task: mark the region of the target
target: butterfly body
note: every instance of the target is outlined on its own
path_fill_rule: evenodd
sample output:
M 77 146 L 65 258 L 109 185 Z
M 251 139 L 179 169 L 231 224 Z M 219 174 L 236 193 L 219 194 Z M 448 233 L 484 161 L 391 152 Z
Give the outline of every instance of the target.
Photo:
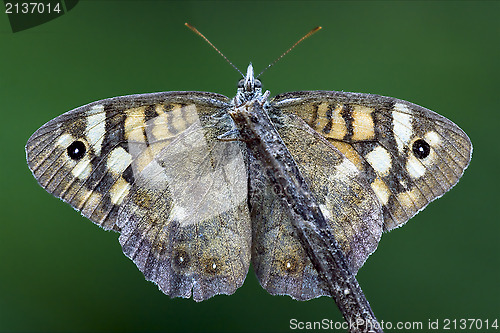
M 466 134 L 448 119 L 409 102 L 375 95 L 322 91 L 285 93 L 269 100 L 255 85 L 231 100 L 219 94 L 200 92 L 170 92 L 118 97 L 95 102 L 68 112 L 50 121 L 33 134 L 26 146 L 28 166 L 42 187 L 71 205 L 92 221 L 106 229 L 117 231 L 124 253 L 133 260 L 148 280 L 155 282 L 165 294 L 175 297 L 193 297 L 197 302 L 219 294 L 231 294 L 243 283 L 251 260 L 261 284 L 272 294 L 286 294 L 302 301 L 330 293 L 323 285 L 294 231 L 294 214 L 300 214 L 300 203 L 310 195 L 314 221 L 324 221 L 345 255 L 348 268 L 355 274 L 376 247 L 383 232 L 400 226 L 430 202 L 443 194 L 457 182 L 470 161 L 472 146 Z M 256 109 L 271 129 L 252 134 L 252 114 Z M 241 140 L 224 140 L 224 134 L 239 129 Z M 286 202 L 289 193 L 298 196 L 296 202 Z M 286 146 L 287 154 L 279 150 Z M 246 104 L 248 113 L 241 111 Z

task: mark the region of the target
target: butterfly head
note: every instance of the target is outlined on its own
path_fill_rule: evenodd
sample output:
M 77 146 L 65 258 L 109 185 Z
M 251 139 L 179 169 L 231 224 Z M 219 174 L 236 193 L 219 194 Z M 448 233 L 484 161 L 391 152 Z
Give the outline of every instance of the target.
M 239 80 L 238 85 L 237 93 L 234 100 L 235 105 L 240 105 L 246 102 L 256 98 L 260 98 L 262 95 L 262 84 L 260 80 L 255 78 L 252 64 L 250 63 L 247 69 L 246 77 Z

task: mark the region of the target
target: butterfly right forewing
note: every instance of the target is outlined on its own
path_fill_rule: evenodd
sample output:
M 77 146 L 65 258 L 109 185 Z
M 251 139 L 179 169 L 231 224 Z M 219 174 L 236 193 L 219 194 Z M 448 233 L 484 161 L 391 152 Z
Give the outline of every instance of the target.
M 275 97 L 271 103 L 283 112 L 299 117 L 336 147 L 357 166 L 367 180 L 382 205 L 384 216 L 384 230 L 390 230 L 403 224 L 429 203 L 442 195 L 457 183 L 471 159 L 472 145 L 468 137 L 459 127 L 449 120 L 429 110 L 409 102 L 393 98 L 367 94 L 326 91 L 284 93 Z

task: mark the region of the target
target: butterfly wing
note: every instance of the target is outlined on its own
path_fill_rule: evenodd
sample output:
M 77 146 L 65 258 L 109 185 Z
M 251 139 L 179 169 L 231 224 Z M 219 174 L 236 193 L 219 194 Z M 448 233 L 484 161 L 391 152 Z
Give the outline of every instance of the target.
M 336 147 L 361 170 L 382 206 L 384 217 L 384 230 L 389 230 L 402 225 L 429 203 L 442 195 L 456 184 L 470 162 L 472 151 L 472 144 L 468 137 L 459 127 L 449 120 L 427 109 L 405 101 L 393 98 L 367 94 L 326 91 L 304 91 L 283 94 L 275 97 L 271 102 L 272 106 L 284 113 L 299 117 Z
M 356 273 L 366 259 L 377 247 L 382 231 L 383 218 L 380 204 L 361 173 L 354 164 L 324 138 L 309 127 L 302 119 L 286 114 L 278 114 L 279 110 L 273 109 L 270 113 L 275 126 L 312 192 L 339 245 L 342 249 L 352 272 Z M 306 300 L 324 295 L 329 295 L 328 289 L 323 284 L 296 234 L 289 206 L 275 192 L 274 185 L 265 172 L 266 166 L 249 154 L 249 198 L 253 235 L 252 262 L 261 285 L 272 294 L 285 294 L 299 300 Z
M 119 240 L 126 255 L 133 260 L 148 280 L 155 282 L 164 293 L 173 297 L 193 297 L 197 302 L 219 294 L 232 294 L 243 282 L 249 267 L 251 239 L 250 222 L 247 204 L 247 177 L 242 142 L 223 142 L 215 138 L 230 129 L 232 124 L 224 109 L 228 107 L 227 98 L 216 94 L 197 92 L 169 92 L 118 97 L 95 102 L 68 112 L 50 121 L 34 133 L 26 145 L 28 165 L 39 184 L 49 192 L 68 203 L 96 224 L 120 233 Z

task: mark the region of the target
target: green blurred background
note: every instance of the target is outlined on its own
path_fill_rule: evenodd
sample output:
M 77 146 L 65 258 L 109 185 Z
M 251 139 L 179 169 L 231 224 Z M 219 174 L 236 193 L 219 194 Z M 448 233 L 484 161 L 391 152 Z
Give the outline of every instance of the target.
M 428 107 L 458 123 L 469 135 L 474 145 L 473 160 L 463 179 L 452 191 L 420 213 L 404 227 L 383 236 L 378 249 L 359 272 L 358 279 L 379 321 L 423 321 L 425 329 L 429 320 L 475 318 L 492 321 L 500 318 L 500 223 L 498 215 L 499 149 L 495 137 L 499 132 L 500 2 L 357 2 L 296 1 L 256 2 L 82 1 L 68 13 L 45 24 L 13 34 L 6 14 L 0 14 L 1 187 L 0 262 L 0 332 L 205 331 L 290 331 L 289 320 L 312 321 L 324 319 L 343 321 L 332 299 L 324 298 L 299 303 L 286 296 L 270 296 L 259 285 L 251 270 L 244 285 L 233 296 L 218 296 L 201 303 L 164 296 L 122 253 L 115 233 L 105 232 L 38 186 L 25 163 L 24 143 L 37 128 L 59 114 L 89 102 L 113 96 L 171 90 L 194 90 L 218 92 L 233 97 L 239 75 L 210 47 L 183 25 L 187 20 L 199 29 L 243 71 L 251 60 L 258 73 L 311 28 L 321 24 L 324 29 L 306 41 L 261 77 L 271 95 L 294 90 L 338 90 L 373 93 L 397 97 Z

